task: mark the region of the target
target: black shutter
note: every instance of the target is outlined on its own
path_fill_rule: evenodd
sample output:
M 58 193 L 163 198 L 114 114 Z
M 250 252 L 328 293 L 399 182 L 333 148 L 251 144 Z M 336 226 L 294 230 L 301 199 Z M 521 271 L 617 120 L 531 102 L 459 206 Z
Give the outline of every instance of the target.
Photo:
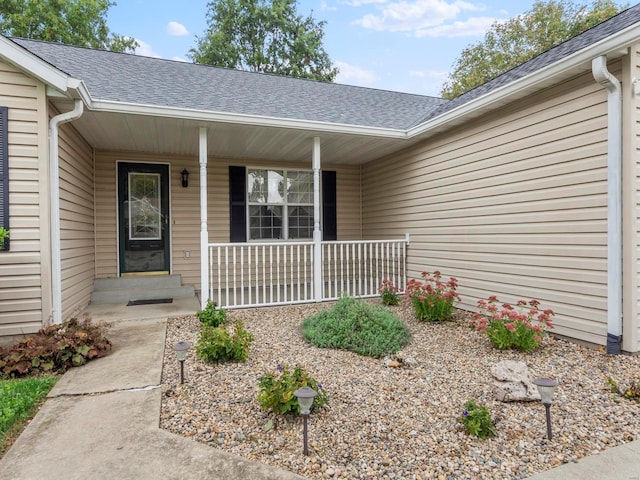
M 322 212 L 323 224 L 322 228 L 324 241 L 333 241 L 337 240 L 337 229 L 336 184 L 336 171 L 322 171 Z
M 9 203 L 8 172 L 8 107 L 0 107 L 0 226 L 9 231 Z M 4 239 L 4 244 L 0 244 L 0 250 L 9 250 L 9 239 Z
M 247 228 L 246 221 L 246 171 L 245 167 L 229 166 L 229 181 L 230 203 L 230 242 L 247 242 L 246 230 Z

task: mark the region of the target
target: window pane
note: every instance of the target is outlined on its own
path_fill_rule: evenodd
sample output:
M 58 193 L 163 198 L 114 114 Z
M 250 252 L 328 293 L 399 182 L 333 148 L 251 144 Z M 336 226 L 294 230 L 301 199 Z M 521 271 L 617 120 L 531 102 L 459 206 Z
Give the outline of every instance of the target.
M 313 204 L 313 174 L 310 172 L 303 172 L 289 171 L 287 174 L 287 199 L 288 203 L 297 204 Z
M 284 204 L 284 175 L 282 171 L 268 170 L 254 170 L 248 170 L 247 189 L 248 187 L 248 199 L 249 203 L 269 203 Z
M 249 211 L 249 238 L 253 240 L 260 239 L 278 239 L 282 238 L 282 215 L 283 207 L 279 206 L 269 206 L 251 205 Z
M 297 206 L 295 207 L 289 207 L 289 213 L 288 220 L 289 224 L 288 231 L 288 239 L 309 239 L 313 237 L 313 207 Z

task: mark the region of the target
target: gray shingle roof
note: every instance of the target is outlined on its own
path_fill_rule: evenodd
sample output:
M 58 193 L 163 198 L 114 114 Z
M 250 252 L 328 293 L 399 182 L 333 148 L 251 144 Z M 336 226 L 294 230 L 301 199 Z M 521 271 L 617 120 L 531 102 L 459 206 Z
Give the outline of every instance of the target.
M 413 124 L 427 112 L 447 101 L 433 97 L 283 77 L 146 57 L 22 39 L 12 39 L 17 43 L 60 70 L 84 81 L 93 99 L 127 102 L 140 104 L 304 120 L 396 129 L 404 129 Z
M 579 35 L 568 40 L 476 88 L 426 113 L 414 126 L 425 122 L 483 95 L 526 76 L 559 61 L 620 31 L 640 21 L 640 3 L 595 26 Z
M 520 79 L 606 38 L 640 21 L 640 3 L 602 23 L 451 101 L 433 97 L 284 77 L 104 51 L 23 39 L 12 40 L 60 70 L 84 81 L 93 99 L 116 101 L 149 105 L 262 116 L 287 119 L 316 121 L 341 124 L 396 129 L 406 129 L 423 123 L 505 85 Z

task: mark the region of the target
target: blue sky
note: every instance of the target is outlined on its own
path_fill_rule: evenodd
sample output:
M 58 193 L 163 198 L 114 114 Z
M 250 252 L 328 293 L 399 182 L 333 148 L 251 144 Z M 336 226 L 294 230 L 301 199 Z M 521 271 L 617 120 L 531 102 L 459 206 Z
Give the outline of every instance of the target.
M 455 60 L 464 47 L 481 39 L 493 21 L 508 19 L 531 8 L 534 0 L 490 0 L 485 2 L 434 0 L 299 0 L 298 12 L 305 16 L 312 12 L 315 20 L 326 20 L 324 45 L 333 62 L 341 70 L 336 82 L 347 84 L 427 95 L 438 96 L 442 85 Z M 121 0 L 109 10 L 108 25 L 112 32 L 136 38 L 140 44 L 138 54 L 186 61 L 189 49 L 195 45 L 195 36 L 202 36 L 206 29 L 207 0 Z

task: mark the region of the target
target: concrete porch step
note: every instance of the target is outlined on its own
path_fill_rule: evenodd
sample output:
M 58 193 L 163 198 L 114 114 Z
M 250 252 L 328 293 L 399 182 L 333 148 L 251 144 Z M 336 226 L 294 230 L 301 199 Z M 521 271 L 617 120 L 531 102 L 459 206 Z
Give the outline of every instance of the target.
M 146 300 L 170 298 L 180 298 L 195 297 L 195 288 L 191 285 L 182 285 L 181 279 L 181 275 L 164 275 L 160 276 L 136 277 L 129 277 L 96 279 L 94 283 L 94 290 L 91 296 L 91 304 L 111 304 L 126 303 L 132 300 Z

